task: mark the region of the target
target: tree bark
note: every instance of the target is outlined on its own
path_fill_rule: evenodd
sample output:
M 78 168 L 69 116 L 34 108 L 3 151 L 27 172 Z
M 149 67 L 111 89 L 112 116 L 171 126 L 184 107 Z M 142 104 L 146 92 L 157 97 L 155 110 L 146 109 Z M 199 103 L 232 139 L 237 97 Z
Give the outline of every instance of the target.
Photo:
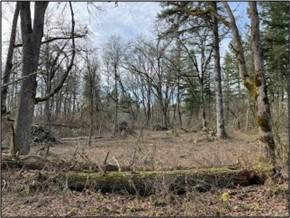
M 114 83 L 115 89 L 115 103 L 114 120 L 114 125 L 113 136 L 116 136 L 118 127 L 118 102 L 119 104 L 118 95 L 118 83 L 117 79 L 118 81 L 117 68 L 117 63 L 114 67 L 114 75 L 115 85 Z
M 244 52 L 240 35 L 238 28 L 236 24 L 235 18 L 230 7 L 227 2 L 222 2 L 225 8 L 230 19 L 230 20 L 229 24 L 228 24 L 232 32 L 234 44 L 235 52 L 236 58 L 237 56 L 239 70 L 241 79 L 243 80 L 244 85 L 249 91 L 252 96 L 254 85 L 248 73 L 248 72 L 245 59 Z
M 259 25 L 259 20 L 257 8 L 257 2 L 249 2 L 249 9 L 251 21 L 251 30 L 252 44 L 252 48 L 254 55 L 255 80 L 255 85 L 257 108 L 257 122 L 259 129 L 260 135 L 260 139 L 266 146 L 266 154 L 271 161 L 275 166 L 275 144 L 274 137 L 272 131 L 271 118 L 270 107 L 267 95 L 265 76 L 264 59 L 261 46 L 260 34 Z
M 179 122 L 180 127 L 182 127 L 182 122 L 181 105 L 181 95 L 180 90 L 181 70 L 181 45 L 179 37 L 177 40 L 177 67 L 178 65 L 177 74 L 177 111 Z
M 23 79 L 21 86 L 18 113 L 17 111 L 15 134 L 15 142 L 16 152 L 19 152 L 19 154 L 28 154 L 30 150 L 30 140 L 31 136 L 30 129 L 31 128 L 34 110 L 35 98 L 37 84 L 36 80 L 36 76 L 35 72 L 37 71 L 40 51 L 41 41 L 43 35 L 44 17 L 45 12 L 49 2 L 35 2 L 34 17 L 33 27 L 32 24 L 30 2 L 19 2 L 20 6 L 21 26 L 21 30 L 23 45 L 23 59 L 22 76 L 32 75 Z
M 215 80 L 216 108 L 216 117 L 217 127 L 216 125 L 217 131 L 217 137 L 220 138 L 226 138 L 226 134 L 224 122 L 224 117 L 223 96 L 222 92 L 221 75 L 220 57 L 219 44 L 218 22 L 216 15 L 217 11 L 217 3 L 212 1 L 211 5 L 213 9 L 213 13 L 211 15 L 212 22 L 213 40 L 213 51 L 214 61 Z
M 201 86 L 201 94 L 202 106 L 201 104 L 202 110 L 202 129 L 205 130 L 207 129 L 207 125 L 206 114 L 206 106 L 205 101 L 204 86 L 202 81 Z
M 250 77 L 247 70 L 241 39 L 235 20 L 235 18 L 227 2 L 223 2 L 230 19 L 229 27 L 231 28 L 233 34 L 233 38 L 235 45 L 235 50 L 239 66 L 240 75 L 246 88 L 249 90 L 250 96 L 254 98 L 257 106 L 257 125 L 259 129 L 260 135 L 260 140 L 265 147 L 265 152 L 267 157 L 271 162 L 274 166 L 276 164 L 275 155 L 275 144 L 272 132 L 271 119 L 270 108 L 268 99 L 266 91 L 264 61 L 262 53 L 259 28 L 259 21 L 257 9 L 256 2 L 249 2 L 250 10 L 251 27 L 252 43 L 252 50 L 254 54 L 255 82 L 253 82 Z
M 17 2 L 13 17 L 12 26 L 9 44 L 8 51 L 5 68 L 3 78 L 3 83 L 4 85 L 8 83 L 10 79 L 11 72 L 13 65 L 13 53 L 16 36 L 17 25 L 19 14 L 20 8 L 20 4 L 21 3 Z M 3 86 L 1 89 L 1 113 L 3 113 L 7 110 L 6 105 L 6 101 L 8 89 L 8 86 Z
M 289 149 L 290 143 L 290 33 L 288 36 L 288 82 L 287 86 L 288 90 L 288 175 L 290 175 L 290 147 Z M 289 8 L 288 19 L 288 31 L 290 31 L 290 1 L 288 4 Z M 290 195 L 288 195 L 288 207 L 290 207 Z
M 46 61 L 45 59 L 46 65 L 46 70 L 47 68 L 46 75 L 46 91 L 45 93 L 46 95 L 50 93 L 51 91 L 51 81 L 52 77 L 51 74 L 51 70 L 49 69 L 50 65 L 49 58 L 49 43 L 47 43 L 45 49 L 45 55 Z M 50 99 L 47 99 L 45 103 L 45 107 L 46 121 L 48 124 L 51 120 L 51 114 L 50 103 Z
M 149 79 L 147 82 L 147 111 L 146 126 L 149 127 L 151 118 L 151 85 Z

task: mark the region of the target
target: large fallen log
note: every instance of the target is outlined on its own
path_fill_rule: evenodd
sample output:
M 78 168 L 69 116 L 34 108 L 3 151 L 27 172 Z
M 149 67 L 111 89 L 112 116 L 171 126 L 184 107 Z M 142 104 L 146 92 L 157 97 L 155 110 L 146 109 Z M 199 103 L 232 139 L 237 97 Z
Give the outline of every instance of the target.
M 111 172 L 104 174 L 100 173 L 68 172 L 61 174 L 57 177 L 54 177 L 54 181 L 63 188 L 67 188 L 74 190 L 81 191 L 85 189 L 91 189 L 102 192 L 123 193 L 139 194 L 143 196 L 152 194 L 159 190 L 163 190 L 173 192 L 180 194 L 193 190 L 204 191 L 208 191 L 213 187 L 217 187 L 221 188 L 226 187 L 231 187 L 264 184 L 265 180 L 273 173 L 273 167 L 263 167 L 263 168 L 247 170 L 233 170 L 226 168 L 195 169 L 191 170 L 158 171 L 130 172 Z M 42 172 L 42 178 L 48 178 L 52 174 Z
M 107 172 L 107 170 L 101 170 L 96 164 L 88 163 L 75 163 L 60 161 L 62 162 L 48 160 L 35 156 L 22 157 L 18 160 L 12 160 L 8 157 L 2 155 L 2 170 L 13 168 L 19 168 L 29 170 L 38 170 L 41 179 L 39 182 L 40 185 L 47 181 L 53 181 L 62 188 L 67 188 L 80 191 L 89 188 L 97 191 L 106 192 L 124 192 L 143 195 L 148 195 L 160 190 L 172 191 L 178 193 L 183 193 L 194 190 L 203 191 L 208 191 L 212 187 L 231 187 L 264 184 L 265 180 L 274 173 L 274 169 L 271 165 L 259 163 L 249 169 L 232 169 L 228 167 L 197 169 L 177 170 L 157 171 L 142 171 L 134 172 L 132 171 L 122 172 L 123 168 L 121 166 L 121 172 Z M 58 172 L 57 174 L 52 172 Z

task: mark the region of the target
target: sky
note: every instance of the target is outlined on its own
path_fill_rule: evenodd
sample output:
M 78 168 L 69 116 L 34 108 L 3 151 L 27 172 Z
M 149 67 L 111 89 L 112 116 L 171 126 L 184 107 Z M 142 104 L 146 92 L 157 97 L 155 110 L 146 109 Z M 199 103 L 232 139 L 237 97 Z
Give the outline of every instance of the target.
M 103 45 L 111 35 L 118 35 L 126 41 L 132 40 L 141 34 L 148 38 L 154 37 L 153 31 L 157 13 L 160 11 L 160 4 L 157 2 L 119 2 L 118 4 L 106 2 L 101 2 L 95 3 L 96 8 L 83 2 L 77 2 L 72 4 L 75 11 L 76 23 L 86 25 L 89 31 L 89 37 L 91 45 L 97 48 L 101 48 Z M 8 3 L 7 2 L 2 4 L 2 57 L 5 59 L 8 42 L 15 3 L 12 2 Z M 246 10 L 247 6 L 247 2 L 231 2 L 230 5 L 234 11 L 236 8 L 235 15 L 238 19 L 238 25 L 243 28 L 248 21 Z M 67 10 L 62 13 L 61 9 L 55 10 L 55 9 L 59 3 L 51 2 L 49 6 L 51 13 L 59 13 L 50 19 L 61 20 L 63 17 L 70 21 L 69 11 Z M 225 52 L 230 38 L 223 40 L 221 47 L 221 57 Z

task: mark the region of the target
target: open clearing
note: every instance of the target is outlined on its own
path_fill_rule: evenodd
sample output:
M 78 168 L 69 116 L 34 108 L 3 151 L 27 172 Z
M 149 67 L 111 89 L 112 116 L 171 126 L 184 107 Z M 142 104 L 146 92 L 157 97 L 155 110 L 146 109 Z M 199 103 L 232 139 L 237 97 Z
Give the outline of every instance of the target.
M 278 183 L 267 179 L 266 185 L 256 185 L 244 187 L 228 188 L 213 188 L 206 192 L 194 191 L 179 195 L 163 190 L 147 197 L 129 194 L 101 193 L 86 189 L 81 192 L 66 190 L 61 190 L 57 187 L 51 186 L 42 190 L 32 191 L 28 188 L 33 182 L 34 175 L 38 174 L 38 170 L 22 170 L 8 169 L 3 172 L 3 178 L 6 184 L 3 188 L 2 196 L 3 216 L 41 216 L 45 215 L 62 216 L 106 215 L 157 216 L 223 215 L 242 216 L 249 215 L 288 216 L 287 206 L 288 184 L 286 180 L 280 179 Z M 92 146 L 88 147 L 85 140 L 80 139 L 77 141 L 67 140 L 67 142 L 51 147 L 49 157 L 50 161 L 64 159 L 68 161 L 77 160 L 81 162 L 89 161 L 98 164 L 102 163 L 107 153 L 110 152 L 108 163 L 114 163 L 114 156 L 121 166 L 131 164 L 134 170 L 161 170 L 184 169 L 225 166 L 248 167 L 257 161 L 261 152 L 257 144 L 254 134 L 238 132 L 232 132 L 229 140 L 218 140 L 203 133 L 185 133 L 179 132 L 179 136 L 175 137 L 171 131 L 146 131 L 142 142 L 137 142 L 136 138 L 130 136 L 125 139 L 105 137 L 96 139 Z M 229 201 L 222 201 L 221 196 L 225 193 L 229 193 Z
M 113 162 L 112 157 L 115 157 L 121 166 L 134 162 L 132 166 L 139 170 L 143 169 L 158 170 L 186 168 L 215 167 L 235 164 L 250 165 L 259 159 L 263 152 L 258 143 L 256 131 L 247 133 L 239 132 L 230 132 L 231 138 L 224 140 L 219 140 L 207 133 L 200 132 L 194 133 L 183 133 L 181 130 L 176 138 L 170 129 L 169 131 L 144 131 L 143 142 L 134 137 L 130 136 L 126 138 L 113 138 L 109 136 L 105 136 L 102 138 L 98 138 L 93 142 L 91 146 L 87 146 L 87 141 L 82 138 L 63 139 L 64 145 L 56 145 L 50 148 L 50 154 L 51 158 L 65 159 L 69 160 L 78 158 L 81 161 L 87 161 L 86 158 L 93 163 L 99 164 L 103 162 L 107 153 L 110 152 L 108 162 Z M 76 151 L 85 155 L 83 156 L 79 155 L 75 156 Z

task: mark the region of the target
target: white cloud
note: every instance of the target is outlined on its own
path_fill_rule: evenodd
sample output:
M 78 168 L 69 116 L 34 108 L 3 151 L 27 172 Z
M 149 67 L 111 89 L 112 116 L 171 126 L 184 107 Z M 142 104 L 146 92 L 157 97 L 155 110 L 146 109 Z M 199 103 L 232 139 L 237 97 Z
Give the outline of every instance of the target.
M 146 36 L 153 36 L 153 27 L 155 19 L 157 14 L 160 9 L 159 3 L 155 2 L 119 2 L 117 7 L 114 3 L 100 3 L 98 4 L 103 10 L 96 18 L 89 27 L 90 30 L 95 33 L 94 41 L 98 47 L 102 45 L 111 35 L 118 35 L 125 40 L 130 40 L 143 33 Z
M 96 2 L 93 4 L 100 9 L 96 9 L 90 3 L 84 2 L 74 2 L 73 5 L 76 21 L 77 24 L 86 25 L 89 30 L 89 38 L 91 42 L 89 42 L 93 47 L 100 48 L 107 40 L 112 35 L 118 35 L 125 41 L 131 40 L 142 34 L 147 38 L 154 37 L 153 28 L 154 30 L 154 23 L 157 14 L 161 8 L 159 2 L 119 2 L 118 4 L 105 2 Z M 10 33 L 12 19 L 15 3 L 4 3 L 2 6 L 2 55 L 4 61 Z M 66 23 L 70 24 L 70 13 L 68 8 L 62 12 L 61 8 L 67 3 L 50 2 L 48 12 L 54 15 L 50 18 L 50 22 L 57 21 L 62 22 L 62 19 Z M 238 8 L 235 14 L 238 19 L 238 24 L 243 33 L 245 24 L 248 23 L 248 17 L 246 14 L 247 3 L 243 2 L 231 2 L 230 5 L 233 9 Z M 221 45 L 221 49 L 222 57 L 225 52 L 227 45 L 230 39 L 226 39 Z

